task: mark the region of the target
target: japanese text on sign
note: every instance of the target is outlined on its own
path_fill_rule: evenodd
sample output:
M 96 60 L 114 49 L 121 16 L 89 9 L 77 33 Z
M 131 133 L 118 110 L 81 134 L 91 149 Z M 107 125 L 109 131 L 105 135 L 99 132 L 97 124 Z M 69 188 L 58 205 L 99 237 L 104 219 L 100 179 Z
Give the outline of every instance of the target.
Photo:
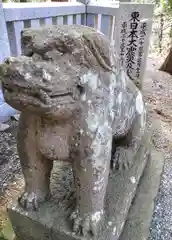
M 140 15 L 139 12 L 132 12 L 130 22 L 130 31 L 128 37 L 128 41 L 126 57 L 126 71 L 128 76 L 131 80 L 135 80 L 134 79 L 132 75 L 133 72 L 136 59 L 135 60 L 136 56 L 137 43 L 138 35 L 138 26 L 140 21 L 139 18 Z
M 143 56 L 144 52 L 144 43 L 147 27 L 147 23 L 145 22 L 141 24 L 140 31 L 139 42 L 138 57 L 137 62 L 136 73 L 136 77 L 139 78 L 140 76 L 140 70 Z

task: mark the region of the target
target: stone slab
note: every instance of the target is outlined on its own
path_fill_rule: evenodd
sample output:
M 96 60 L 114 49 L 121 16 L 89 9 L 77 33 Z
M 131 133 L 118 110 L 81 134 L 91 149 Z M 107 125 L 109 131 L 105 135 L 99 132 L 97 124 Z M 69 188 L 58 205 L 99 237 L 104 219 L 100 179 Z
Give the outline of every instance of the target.
M 75 202 L 71 192 L 72 186 L 72 175 L 71 168 L 58 165 L 55 165 L 52 177 L 52 198 L 41 206 L 38 212 L 29 212 L 25 211 L 18 206 L 17 202 L 13 203 L 8 209 L 9 216 L 16 234 L 19 239 L 30 240 L 81 240 L 84 238 L 77 236 L 71 232 L 71 227 L 68 219 Z M 105 206 L 106 214 L 105 218 L 100 234 L 96 239 L 105 240 L 118 240 L 123 229 L 131 203 L 135 194 L 139 180 L 144 170 L 148 156 L 148 149 L 150 145 L 150 133 L 143 138 L 143 143 L 136 157 L 135 162 L 130 170 L 126 171 L 111 173 L 109 177 L 109 181 Z
M 124 68 L 129 78 L 137 84 L 141 88 L 143 84 L 145 70 L 148 53 L 150 38 L 152 30 L 152 26 L 154 6 L 153 4 L 137 4 L 139 3 L 132 4 L 128 3 L 128 1 L 122 2 L 120 0 L 120 7 L 117 12 L 115 16 L 115 46 L 117 53 L 120 57 L 121 64 Z M 132 62 L 130 56 L 131 53 L 133 58 Z
M 149 234 L 149 229 L 151 222 L 152 217 L 154 210 L 155 201 L 158 191 L 160 182 L 160 178 L 163 170 L 164 162 L 164 157 L 162 153 L 157 151 L 154 148 L 151 155 L 150 161 L 148 161 L 139 185 L 137 189 L 137 192 L 132 205 L 130 209 L 129 214 L 127 220 L 125 224 L 124 230 L 120 238 L 120 240 L 145 240 L 148 238 Z

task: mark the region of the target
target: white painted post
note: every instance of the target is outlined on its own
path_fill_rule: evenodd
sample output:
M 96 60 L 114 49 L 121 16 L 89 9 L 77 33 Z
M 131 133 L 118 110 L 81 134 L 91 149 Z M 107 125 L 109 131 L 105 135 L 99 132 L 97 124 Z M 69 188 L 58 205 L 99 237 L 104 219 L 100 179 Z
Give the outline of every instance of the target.
M 8 23 L 8 27 L 9 39 L 11 50 L 11 55 L 14 56 L 19 56 L 21 53 L 21 32 L 24 28 L 24 22 L 22 21 L 16 21 Z
M 81 25 L 81 14 L 77 14 L 76 17 L 76 23 L 77 25 Z
M 94 28 L 96 24 L 96 15 L 94 14 L 88 14 L 88 12 L 86 17 L 87 17 L 86 25 L 90 27 Z
M 31 27 L 34 28 L 39 28 L 40 27 L 40 23 L 39 19 L 33 19 L 29 22 L 31 22 Z
M 95 24 L 95 28 L 99 31 L 101 31 L 102 15 L 101 14 L 97 14 L 99 15 L 96 15 Z
M 73 15 L 68 15 L 67 18 L 67 25 L 72 25 L 73 23 Z
M 45 18 L 45 24 L 46 26 L 49 25 L 51 26 L 52 24 L 52 18 Z
M 110 34 L 112 22 L 112 17 L 108 15 L 102 15 L 101 20 L 101 32 L 105 34 L 108 38 L 110 38 Z
M 63 16 L 59 16 L 58 18 L 57 16 L 57 25 L 63 25 Z
M 9 57 L 11 55 L 9 42 L 7 28 L 4 14 L 3 7 L 1 0 L 0 1 L 0 63 L 2 63 L 3 62 L 5 58 Z
M 146 4 L 124 3 L 120 3 L 120 7 L 117 13 L 115 20 L 115 30 L 114 34 L 115 46 L 118 56 L 119 54 L 121 64 L 124 68 L 126 72 L 130 79 L 136 83 L 140 88 L 142 87 L 148 53 L 150 37 L 152 29 L 153 14 L 154 4 Z

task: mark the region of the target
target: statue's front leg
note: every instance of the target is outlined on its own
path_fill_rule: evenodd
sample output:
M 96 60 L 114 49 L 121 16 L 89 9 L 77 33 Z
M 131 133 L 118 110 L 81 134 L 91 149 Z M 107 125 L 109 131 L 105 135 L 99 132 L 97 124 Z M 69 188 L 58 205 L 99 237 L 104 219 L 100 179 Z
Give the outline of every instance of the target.
M 76 210 L 72 213 L 71 218 L 73 221 L 73 229 L 75 232 L 85 236 L 89 233 L 96 236 L 98 225 L 103 216 L 104 198 L 106 193 L 106 189 L 108 181 L 109 169 L 109 165 L 110 161 L 108 159 L 103 165 L 99 163 L 100 159 L 96 159 L 89 157 L 80 162 L 75 161 L 73 165 L 73 169 L 75 181 L 76 191 Z
M 85 147 L 81 148 L 79 151 L 73 152 L 73 169 L 76 191 L 76 210 L 72 213 L 71 218 L 73 222 L 73 229 L 76 234 L 80 234 L 84 236 L 96 236 L 97 234 L 99 224 L 103 217 L 104 201 L 108 180 L 109 171 L 110 167 L 111 147 L 111 138 L 107 138 L 104 136 L 106 140 L 106 144 L 101 145 L 101 143 L 96 141 L 96 136 L 91 144 L 89 149 Z M 84 150 L 81 154 L 82 148 Z
M 50 179 L 50 175 L 53 165 L 53 161 L 49 160 L 42 156 L 37 147 L 36 134 L 37 129 L 36 128 L 36 117 L 31 115 L 30 113 L 21 113 L 19 124 L 18 137 L 18 151 L 21 165 L 24 176 L 25 182 L 25 190 L 19 198 L 19 202 L 22 207 L 27 210 L 35 210 L 39 207 L 40 203 L 44 202 L 50 193 L 49 189 Z

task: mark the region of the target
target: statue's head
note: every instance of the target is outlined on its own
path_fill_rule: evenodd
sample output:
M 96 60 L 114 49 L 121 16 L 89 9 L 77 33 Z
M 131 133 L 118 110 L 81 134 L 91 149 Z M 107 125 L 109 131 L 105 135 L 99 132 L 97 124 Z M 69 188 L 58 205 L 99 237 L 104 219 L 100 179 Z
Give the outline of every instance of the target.
M 50 62 L 42 61 L 34 61 L 32 57 L 21 56 L 17 58 L 11 57 L 7 59 L 3 65 L 2 64 L 1 71 L 3 76 L 2 80 L 2 84 L 5 100 L 12 106 L 16 109 L 20 111 L 30 111 L 36 114 L 41 115 L 46 115 L 52 118 L 52 117 L 59 118 L 59 117 L 66 118 L 70 117 L 74 110 L 76 109 L 79 95 L 79 91 L 76 84 L 70 76 L 62 74 L 58 69 L 58 66 Z
M 109 42 L 104 35 L 91 28 L 82 26 L 54 26 L 50 28 L 30 29 L 23 30 L 21 44 L 22 42 L 23 55 L 18 57 L 9 57 L 0 68 L 0 76 L 4 93 L 5 100 L 13 107 L 20 111 L 31 111 L 37 114 L 46 115 L 51 117 L 60 118 L 58 117 L 66 118 L 70 117 L 80 106 L 80 96 L 84 88 L 84 84 L 80 80 L 83 75 L 87 73 L 88 69 L 94 72 L 110 71 L 114 68 L 115 62 Z

